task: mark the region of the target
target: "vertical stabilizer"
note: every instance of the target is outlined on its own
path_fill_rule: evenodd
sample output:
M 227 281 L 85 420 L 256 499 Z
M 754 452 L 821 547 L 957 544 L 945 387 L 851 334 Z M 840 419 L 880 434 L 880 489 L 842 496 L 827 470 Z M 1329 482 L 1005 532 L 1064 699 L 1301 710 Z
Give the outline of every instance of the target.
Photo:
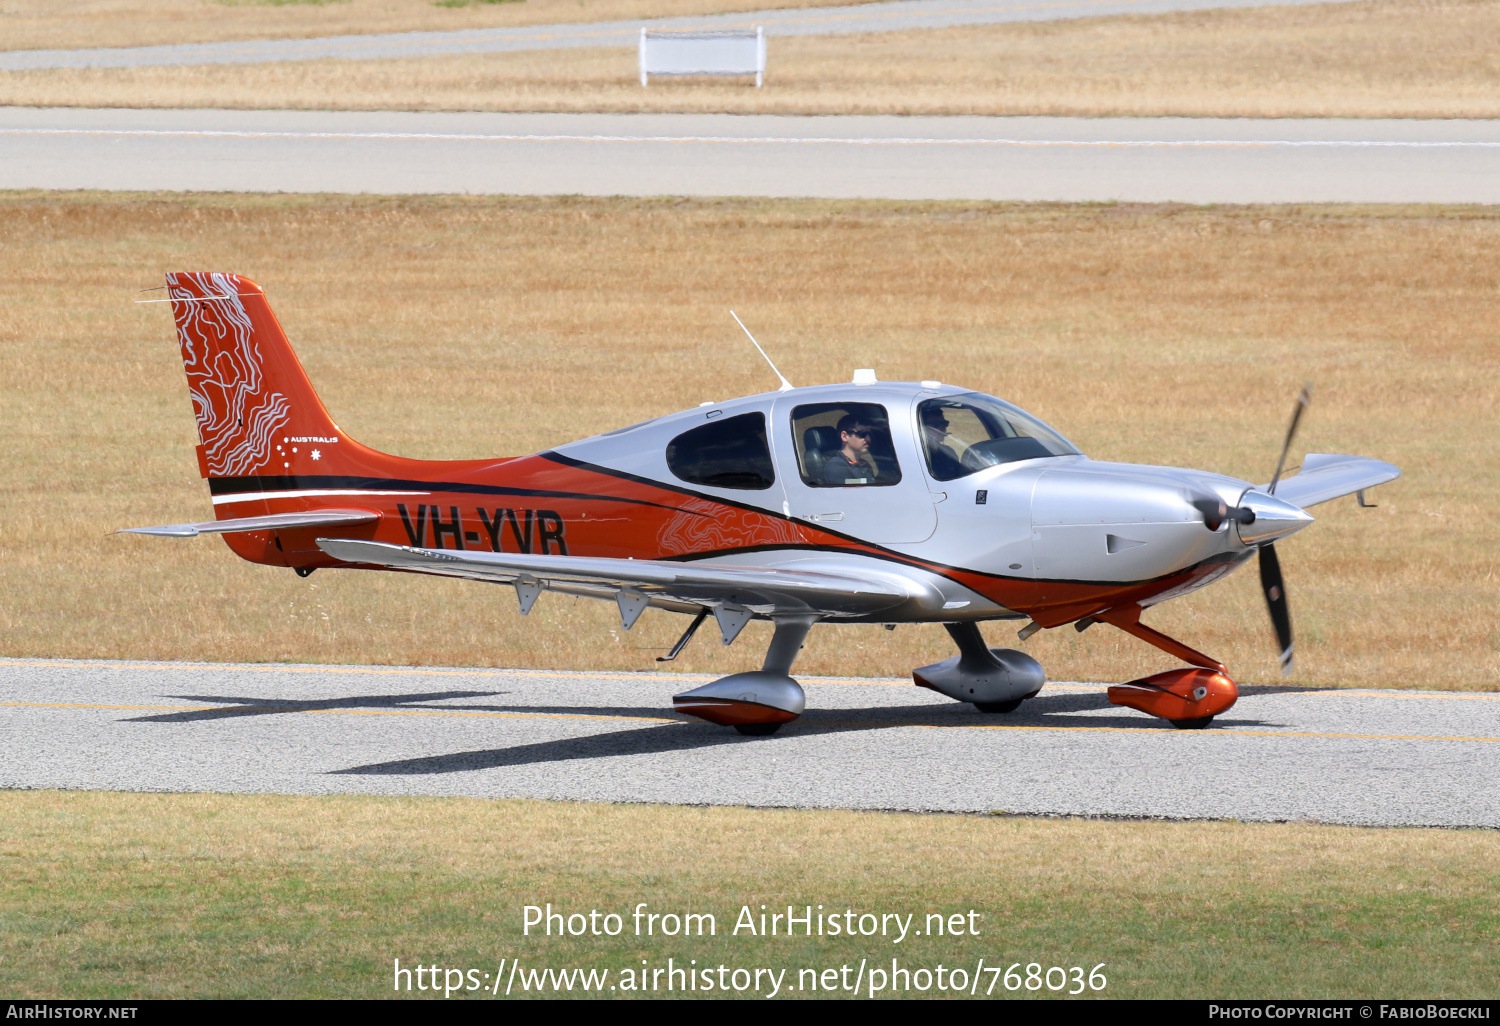
M 298 455 L 316 452 L 323 469 L 334 462 L 339 433 L 317 395 L 257 283 L 235 274 L 211 272 L 182 272 L 167 274 L 169 293 L 199 433 L 199 466 L 204 478 L 218 478 L 312 472 L 313 466 L 295 467 L 291 448 L 296 438 Z

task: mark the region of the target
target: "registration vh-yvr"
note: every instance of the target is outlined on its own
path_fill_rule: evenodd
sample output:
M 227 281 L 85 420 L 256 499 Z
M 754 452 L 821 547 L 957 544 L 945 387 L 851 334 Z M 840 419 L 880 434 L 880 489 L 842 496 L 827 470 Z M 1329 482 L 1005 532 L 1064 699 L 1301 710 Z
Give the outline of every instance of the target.
M 995 397 L 935 381 L 884 382 L 862 369 L 846 384 L 795 387 L 701 406 L 525 456 L 459 461 L 416 460 L 379 453 L 343 435 L 319 399 L 257 284 L 236 274 L 169 273 L 167 285 L 198 428 L 197 456 L 217 520 L 130 530 L 172 538 L 218 532 L 241 558 L 306 574 L 322 568 L 405 571 L 510 585 L 526 615 L 544 591 L 615 601 L 626 630 L 650 607 L 686 615 L 691 622 L 666 660 L 676 656 L 711 615 L 726 646 L 756 617 L 775 624 L 762 665 L 674 696 L 676 710 L 750 734 L 769 734 L 804 712 L 804 690 L 789 674 L 813 624 L 942 623 L 959 654 L 913 671 L 914 683 L 996 715 L 1013 712 L 1045 684 L 1042 665 L 1021 650 L 987 647 L 978 624 L 996 620 L 1022 621 L 1021 640 L 1046 627 L 1111 625 L 1188 664 L 1109 688 L 1109 699 L 1187 728 L 1202 728 L 1235 703 L 1239 691 L 1222 663 L 1140 622 L 1143 609 L 1217 582 L 1256 554 L 1284 671 L 1291 666 L 1292 632 L 1275 543 L 1313 522 L 1305 507 L 1366 490 L 1399 477 L 1396 466 L 1366 457 L 1309 453 L 1296 474 L 1278 479 L 1308 392 L 1301 394 L 1275 473 L 1266 486 L 1195 470 L 1093 461 L 1041 420 Z

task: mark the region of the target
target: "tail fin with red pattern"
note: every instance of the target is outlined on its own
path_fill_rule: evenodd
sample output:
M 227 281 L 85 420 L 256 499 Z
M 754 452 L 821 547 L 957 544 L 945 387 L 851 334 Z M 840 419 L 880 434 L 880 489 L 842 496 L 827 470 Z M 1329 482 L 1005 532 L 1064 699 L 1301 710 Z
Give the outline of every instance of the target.
M 312 386 L 258 284 L 235 274 L 211 272 L 178 272 L 167 276 L 175 323 L 198 427 L 200 471 L 206 479 L 282 474 L 292 470 L 288 441 L 294 436 L 327 446 L 332 458 L 338 430 Z

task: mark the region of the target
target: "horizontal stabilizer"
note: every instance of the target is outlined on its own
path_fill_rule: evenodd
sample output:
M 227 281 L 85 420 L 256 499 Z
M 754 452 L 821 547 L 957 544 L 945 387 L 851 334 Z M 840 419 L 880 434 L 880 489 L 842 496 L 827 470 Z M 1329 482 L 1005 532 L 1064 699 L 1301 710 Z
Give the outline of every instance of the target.
M 943 598 L 934 591 L 929 597 L 923 585 L 894 574 L 845 572 L 595 557 L 422 549 L 370 541 L 319 538 L 319 548 L 343 562 L 502 583 L 533 580 L 555 590 L 585 595 L 601 589 L 609 596 L 627 587 L 662 605 L 732 606 L 764 613 L 812 612 L 837 616 L 868 615 L 911 600 L 935 602 L 939 609 Z
M 1277 482 L 1275 497 L 1304 508 L 1395 480 L 1401 476 L 1401 470 L 1394 465 L 1372 458 L 1334 454 L 1307 454 L 1299 473 Z
M 379 513 L 362 510 L 339 509 L 335 510 L 320 510 L 204 522 L 138 528 L 122 529 L 115 533 L 132 533 L 165 537 L 195 537 L 201 534 L 246 532 L 332 526 L 373 522 L 379 519 Z

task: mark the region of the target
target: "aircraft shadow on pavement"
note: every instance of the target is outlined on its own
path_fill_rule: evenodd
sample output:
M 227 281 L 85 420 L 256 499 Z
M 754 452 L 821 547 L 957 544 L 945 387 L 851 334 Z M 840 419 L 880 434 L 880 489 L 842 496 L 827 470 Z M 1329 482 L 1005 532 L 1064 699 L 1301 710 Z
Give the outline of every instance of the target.
M 276 699 L 236 696 L 188 695 L 164 696 L 185 701 L 223 704 L 224 708 L 191 710 L 129 718 L 125 722 L 183 723 L 236 717 L 360 708 L 412 708 L 415 703 L 439 702 L 455 699 L 490 697 L 509 693 L 501 691 L 449 691 L 393 695 L 355 696 L 316 700 Z M 483 710 L 506 711 L 501 707 L 469 706 L 450 706 L 433 707 L 439 710 Z
M 613 706 L 602 707 L 495 704 L 454 704 L 457 699 L 496 697 L 513 693 L 507 691 L 443 691 L 392 695 L 371 695 L 312 700 L 211 695 L 180 695 L 162 696 L 185 701 L 222 704 L 222 708 L 187 710 L 125 718 L 122 722 L 185 723 L 236 717 L 370 708 L 412 711 L 555 715 L 585 717 L 636 717 L 656 720 L 681 718 L 669 707 L 656 704 L 641 707 Z M 898 726 L 966 726 L 1043 725 L 1061 727 L 1124 727 L 1118 712 L 1106 718 L 1084 718 L 1075 714 L 1094 709 L 1115 709 L 1103 694 L 1044 693 L 1011 714 L 982 714 L 968 709 L 965 703 L 946 702 L 851 709 L 813 708 L 789 729 L 795 733 L 822 719 L 860 713 L 862 722 L 845 724 L 847 729 Z M 1258 720 L 1224 720 L 1216 720 L 1218 726 L 1268 725 Z M 1256 692 L 1298 692 L 1324 689 L 1257 687 Z M 1135 724 L 1133 716 L 1131 725 L 1168 727 L 1162 721 L 1146 718 Z M 1048 718 L 1048 714 L 1072 714 L 1064 721 Z
M 1145 716 L 1078 716 L 1079 711 L 1112 708 L 1103 695 L 1058 695 L 1033 699 L 1016 712 L 1008 715 L 981 714 L 951 702 L 921 705 L 811 710 L 772 737 L 746 737 L 726 728 L 691 719 L 492 749 L 468 751 L 369 764 L 333 771 L 333 775 L 401 776 L 441 774 L 623 756 L 664 754 L 742 744 L 763 745 L 821 735 L 905 727 L 975 727 L 994 726 L 1082 728 L 1143 728 L 1175 732 L 1169 723 Z M 600 708 L 516 706 L 514 712 L 561 712 L 573 715 L 621 715 L 621 710 Z M 1257 720 L 1229 721 L 1224 726 L 1257 725 Z M 648 712 L 659 717 L 668 711 L 656 707 Z
M 1143 716 L 1082 715 L 1094 710 L 1114 709 L 1103 693 L 1039 695 L 1011 714 L 984 714 L 956 702 L 852 708 L 814 708 L 773 737 L 747 737 L 725 728 L 676 715 L 669 707 L 602 707 L 461 703 L 455 700 L 496 697 L 510 692 L 468 690 L 356 696 L 311 700 L 213 695 L 167 695 L 185 701 L 222 704 L 222 708 L 189 710 L 129 718 L 123 722 L 188 723 L 252 716 L 363 709 L 400 711 L 615 718 L 639 717 L 658 721 L 651 725 L 486 750 L 469 751 L 357 766 L 333 772 L 337 775 L 426 775 L 623 756 L 660 754 L 738 744 L 767 744 L 819 735 L 905 727 L 971 727 L 1136 728 L 1173 730 L 1166 722 Z M 1221 720 L 1220 727 L 1264 725 L 1254 720 Z

